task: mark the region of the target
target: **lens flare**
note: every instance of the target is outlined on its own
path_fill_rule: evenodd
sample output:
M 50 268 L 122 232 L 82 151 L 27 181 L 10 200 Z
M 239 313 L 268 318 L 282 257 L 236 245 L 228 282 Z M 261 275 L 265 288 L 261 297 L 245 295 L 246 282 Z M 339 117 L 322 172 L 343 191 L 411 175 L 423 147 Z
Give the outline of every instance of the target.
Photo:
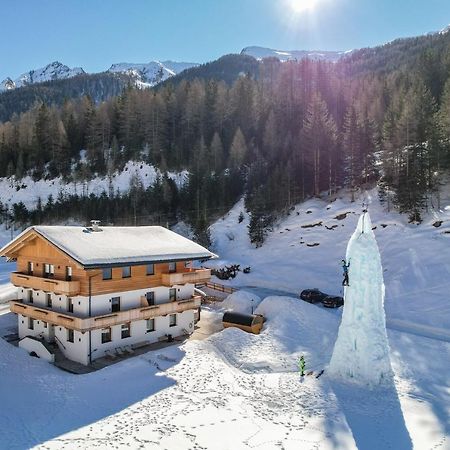
M 318 2 L 318 0 L 289 0 L 291 9 L 295 13 L 300 13 L 313 10 L 316 5 Z

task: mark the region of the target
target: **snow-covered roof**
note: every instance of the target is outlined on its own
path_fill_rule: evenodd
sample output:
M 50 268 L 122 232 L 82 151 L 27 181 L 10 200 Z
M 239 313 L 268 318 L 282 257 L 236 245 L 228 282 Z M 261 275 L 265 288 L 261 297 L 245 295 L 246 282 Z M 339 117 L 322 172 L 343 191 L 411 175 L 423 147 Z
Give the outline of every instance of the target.
M 30 231 L 34 231 L 50 242 L 85 267 L 98 267 L 106 265 L 132 264 L 180 260 L 207 259 L 217 256 L 207 249 L 188 239 L 163 227 L 157 226 L 122 227 L 101 226 L 99 231 L 94 231 L 90 228 L 75 226 L 34 226 L 27 229 L 1 250 L 0 255 L 13 243 L 19 240 Z

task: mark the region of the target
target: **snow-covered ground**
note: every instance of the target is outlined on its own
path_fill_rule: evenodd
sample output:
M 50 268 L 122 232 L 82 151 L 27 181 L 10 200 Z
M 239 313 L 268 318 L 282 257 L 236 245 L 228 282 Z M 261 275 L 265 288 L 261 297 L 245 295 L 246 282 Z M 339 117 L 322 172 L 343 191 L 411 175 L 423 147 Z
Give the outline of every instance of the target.
M 225 307 L 248 311 L 252 301 L 267 320 L 260 335 L 250 335 L 236 329 L 226 329 L 203 341 L 192 341 L 135 357 L 88 375 L 72 375 L 61 371 L 0 339 L 0 448 L 23 449 L 35 446 L 48 449 L 127 448 L 165 449 L 358 449 L 450 449 L 450 338 L 446 337 L 450 320 L 447 294 L 449 283 L 448 245 L 449 211 L 441 213 L 438 218 L 444 221 L 438 229 L 431 226 L 436 219 L 430 216 L 420 227 L 410 225 L 398 214 L 386 214 L 373 198 L 370 211 L 385 271 L 387 324 L 391 360 L 394 376 L 386 386 L 370 389 L 334 380 L 325 372 L 319 379 L 314 376 L 329 363 L 340 322 L 341 312 L 302 302 L 296 297 L 300 289 L 316 286 L 331 293 L 339 293 L 341 278 L 340 261 L 361 209 L 358 204 L 342 199 L 329 204 L 314 199 L 300 206 L 272 233 L 263 248 L 253 249 L 247 241 L 247 218 L 239 225 L 238 216 L 244 205 L 240 203 L 212 228 L 215 250 L 223 257 L 215 264 L 236 263 L 252 267 L 251 275 L 240 274 L 232 283 L 238 286 L 256 286 L 247 294 L 235 294 L 224 302 Z M 8 313 L 0 317 L 0 335 L 15 331 L 15 319 Z M 296 363 L 302 354 L 305 358 L 307 371 L 313 370 L 315 375 L 299 377 Z M 222 312 L 216 309 L 202 311 L 202 320 L 217 320 Z M 284 291 L 296 296 L 266 296 L 271 291 Z M 351 212 L 342 221 L 333 218 L 344 212 Z M 321 226 L 302 228 L 321 222 Z
M 363 199 L 371 201 L 369 210 L 381 255 L 386 293 L 385 305 L 388 323 L 399 328 L 408 325 L 419 327 L 423 330 L 440 329 L 450 339 L 450 209 L 443 200 L 443 210 L 438 213 L 429 214 L 421 225 L 408 224 L 407 216 L 393 212 L 389 213 L 379 202 L 376 189 L 353 203 L 345 196 L 330 203 L 317 199 L 310 200 L 298 206 L 268 236 L 266 243 L 259 249 L 250 244 L 247 231 L 248 219 L 242 200 L 223 218 L 212 226 L 213 251 L 222 258 L 213 262 L 216 266 L 237 263 L 242 267 L 251 266 L 251 274 L 239 273 L 235 279 L 225 283 L 240 287 L 255 286 L 284 291 L 297 296 L 302 289 L 317 287 L 328 294 L 342 295 L 342 274 L 341 261 L 345 256 L 347 243 L 354 230 L 361 211 Z M 245 217 L 242 223 L 237 223 L 241 210 Z M 432 225 L 438 221 L 443 221 L 439 228 Z
M 0 411 L 0 448 L 25 449 L 35 445 L 44 449 L 126 448 L 165 449 L 305 449 L 411 449 L 448 448 L 450 428 L 448 422 L 450 399 L 448 388 L 448 363 L 450 344 L 393 331 L 389 332 L 395 381 L 385 387 L 372 390 L 334 381 L 325 374 L 319 378 L 314 377 L 329 362 L 339 323 L 339 316 L 330 311 L 287 297 L 267 297 L 256 310 L 268 318 L 261 336 L 249 335 L 237 329 L 227 329 L 203 341 L 194 341 L 145 354 L 122 362 L 88 375 L 71 375 L 27 354 L 0 339 L 0 389 L 2 404 Z M 296 365 L 299 355 L 304 355 L 308 370 L 314 370 L 316 374 L 300 379 Z M 1 331 L 14 328 L 15 320 L 9 315 L 0 316 Z M 204 311 L 204 315 L 217 315 L 215 311 Z
M 75 194 L 87 196 L 91 194 L 99 196 L 104 192 L 108 193 L 111 186 L 114 192 L 126 193 L 130 187 L 130 181 L 133 176 L 138 176 L 142 182 L 144 189 L 154 184 L 157 178 L 161 173 L 151 165 L 143 162 L 129 161 L 121 172 L 115 172 L 111 178 L 111 180 L 107 177 L 96 177 L 91 180 L 77 183 L 73 182 L 65 183 L 61 177 L 50 180 L 46 180 L 42 179 L 37 181 L 28 176 L 16 181 L 12 178 L 0 178 L 0 200 L 3 204 L 7 204 L 11 205 L 22 201 L 28 209 L 35 209 L 39 198 L 44 206 L 50 194 L 56 200 L 60 192 L 67 194 Z M 178 173 L 172 172 L 167 173 L 168 177 L 174 180 L 179 188 L 185 183 L 188 174 L 186 170 Z

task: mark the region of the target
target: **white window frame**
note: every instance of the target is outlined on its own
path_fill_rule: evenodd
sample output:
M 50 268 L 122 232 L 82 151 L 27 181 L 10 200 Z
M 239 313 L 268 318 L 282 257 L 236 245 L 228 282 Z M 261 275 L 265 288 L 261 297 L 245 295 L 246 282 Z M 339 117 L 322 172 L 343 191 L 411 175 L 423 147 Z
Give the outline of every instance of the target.
M 169 327 L 172 327 L 177 326 L 177 314 L 170 314 L 169 317 Z
M 44 266 L 44 276 L 45 274 L 47 278 L 51 278 L 54 277 L 54 271 L 55 273 L 54 265 L 49 263 L 45 263 Z
M 129 322 L 121 324 L 121 339 L 125 339 L 131 337 L 131 322 Z M 124 332 L 128 334 L 124 336 Z

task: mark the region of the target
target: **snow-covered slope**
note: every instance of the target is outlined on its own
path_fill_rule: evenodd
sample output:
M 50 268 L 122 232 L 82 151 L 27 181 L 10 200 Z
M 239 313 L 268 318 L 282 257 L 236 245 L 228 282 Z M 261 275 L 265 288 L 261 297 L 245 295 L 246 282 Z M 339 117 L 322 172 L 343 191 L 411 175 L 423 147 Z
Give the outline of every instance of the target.
M 284 50 L 276 50 L 268 48 L 256 46 L 250 46 L 244 48 L 240 53 L 251 56 L 259 60 L 266 58 L 273 57 L 277 58 L 281 61 L 294 60 L 298 60 L 306 58 L 317 60 L 337 61 L 339 59 L 344 55 L 348 54 L 350 52 L 336 51 L 319 51 L 297 50 L 292 50 L 288 51 Z
M 49 180 L 42 179 L 35 181 L 29 176 L 17 181 L 13 177 L 9 178 L 0 178 L 0 201 L 4 204 L 12 205 L 14 203 L 23 202 L 28 209 L 35 209 L 39 198 L 44 206 L 51 194 L 55 200 L 60 192 L 67 195 L 71 194 L 86 195 L 94 194 L 98 196 L 112 188 L 114 192 L 118 191 L 122 193 L 129 191 L 131 177 L 135 175 L 140 178 L 145 188 L 154 184 L 157 178 L 161 174 L 159 170 L 148 164 L 143 162 L 129 161 L 122 171 L 114 173 L 111 179 L 107 177 L 96 177 L 91 180 L 82 182 L 73 182 L 65 183 L 61 177 Z M 182 186 L 185 182 L 187 175 L 187 171 L 180 172 L 168 172 L 168 177 L 174 180 L 178 187 Z
M 21 75 L 13 81 L 10 77 L 7 78 L 0 83 L 0 91 L 17 88 L 31 84 L 54 80 L 71 78 L 77 75 L 85 73 L 83 69 L 79 67 L 71 68 L 57 61 L 55 61 L 41 68 L 29 71 Z
M 151 87 L 177 74 L 186 69 L 197 66 L 199 64 L 180 62 L 166 61 L 162 62 L 156 61 L 151 61 L 148 63 L 123 63 L 113 64 L 108 70 L 108 72 L 117 73 L 125 73 L 134 77 L 138 86 L 143 87 Z
M 211 227 L 213 245 L 212 250 L 222 258 L 214 261 L 215 265 L 238 263 L 241 267 L 252 266 L 251 274 L 240 273 L 230 283 L 236 286 L 259 286 L 296 295 L 303 289 L 316 287 L 330 294 L 342 295 L 342 270 L 340 262 L 345 257 L 346 245 L 355 228 L 361 209 L 362 196 L 357 202 L 351 202 L 348 195 L 331 202 L 326 202 L 315 198 L 297 206 L 269 235 L 265 244 L 257 249 L 250 244 L 247 231 L 248 219 L 242 200 L 226 216 Z M 386 211 L 385 207 L 379 203 L 375 189 L 367 195 L 372 199 L 369 209 L 382 259 L 384 281 L 386 286 L 385 305 L 388 327 L 399 329 L 414 329 L 419 333 L 439 333 L 450 328 L 450 303 L 447 298 L 450 285 L 450 207 L 442 199 L 443 211 L 430 214 L 421 225 L 408 224 L 406 215 Z M 246 218 L 239 224 L 238 217 L 242 210 Z

